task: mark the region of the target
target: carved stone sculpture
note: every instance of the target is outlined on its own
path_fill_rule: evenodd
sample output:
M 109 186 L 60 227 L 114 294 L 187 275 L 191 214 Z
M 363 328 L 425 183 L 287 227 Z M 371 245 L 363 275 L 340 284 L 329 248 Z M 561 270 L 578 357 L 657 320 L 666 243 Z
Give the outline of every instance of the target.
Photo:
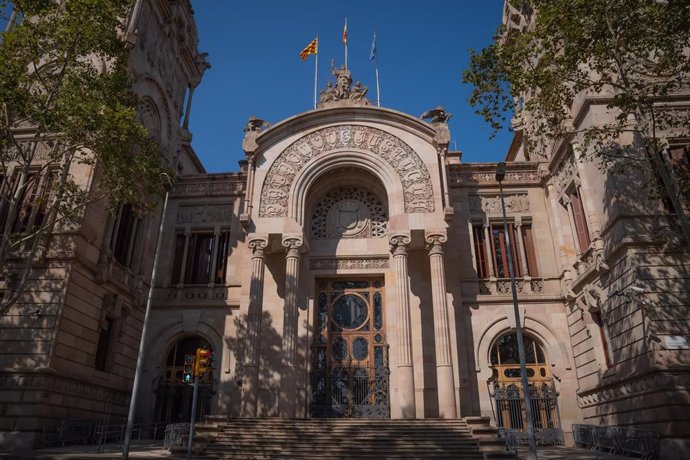
M 352 88 L 351 72 L 343 66 L 340 69 L 333 67 L 332 73 L 335 78 L 335 87 L 330 80 L 327 84 L 326 90 L 320 92 L 320 107 L 328 107 L 334 105 L 370 105 L 366 95 L 368 89 L 359 82 Z
M 419 117 L 432 123 L 442 123 L 447 124 L 453 114 L 447 113 L 442 106 L 438 106 L 434 109 L 428 110 Z

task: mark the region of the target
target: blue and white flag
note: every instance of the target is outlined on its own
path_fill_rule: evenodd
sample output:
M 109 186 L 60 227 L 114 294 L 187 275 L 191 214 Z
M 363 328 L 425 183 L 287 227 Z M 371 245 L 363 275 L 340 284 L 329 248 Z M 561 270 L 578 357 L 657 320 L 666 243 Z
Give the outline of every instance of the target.
M 370 56 L 370 60 L 373 61 L 376 59 L 377 55 L 376 40 L 376 36 L 375 31 L 373 37 L 373 38 L 371 46 Z

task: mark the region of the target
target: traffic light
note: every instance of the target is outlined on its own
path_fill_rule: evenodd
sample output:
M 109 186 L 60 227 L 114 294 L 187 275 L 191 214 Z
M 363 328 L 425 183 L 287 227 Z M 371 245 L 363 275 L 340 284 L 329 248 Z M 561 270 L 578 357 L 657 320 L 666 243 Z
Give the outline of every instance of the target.
M 186 354 L 184 360 L 183 383 L 192 383 L 193 379 L 195 364 L 195 355 L 191 354 Z
M 212 356 L 212 352 L 206 349 L 198 348 L 196 351 L 196 358 L 194 364 L 194 376 L 201 377 L 213 367 L 211 362 Z

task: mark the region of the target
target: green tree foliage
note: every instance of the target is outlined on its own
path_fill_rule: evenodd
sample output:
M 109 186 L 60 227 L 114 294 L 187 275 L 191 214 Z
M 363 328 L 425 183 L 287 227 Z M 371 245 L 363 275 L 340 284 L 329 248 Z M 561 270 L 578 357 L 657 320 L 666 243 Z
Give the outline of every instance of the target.
M 76 228 L 86 206 L 97 201 L 114 210 L 125 201 L 142 212 L 151 207 L 160 191 L 160 175 L 163 170 L 159 149 L 138 119 L 140 101 L 131 90 L 132 82 L 127 65 L 129 50 L 123 38 L 123 27 L 132 6 L 133 0 L 19 0 L 8 2 L 0 0 L 0 11 L 12 11 L 12 17 L 0 39 L 0 174 L 2 178 L 0 193 L 0 264 L 5 291 L 0 306 L 0 313 L 4 312 L 17 298 L 29 277 L 33 265 L 44 257 L 53 234 Z M 83 171 L 95 166 L 95 175 L 85 182 Z
M 464 72 L 463 81 L 474 85 L 469 103 L 497 131 L 511 122 L 523 132 L 533 153 L 549 157 L 548 149 L 565 136 L 576 136 L 587 150 L 614 162 L 624 157 L 626 163 L 653 169 L 677 211 L 686 240 L 690 242 L 690 226 L 683 210 L 688 189 L 665 161 L 662 153 L 669 140 L 686 138 L 690 131 L 690 112 L 686 109 L 690 96 L 690 0 L 531 0 L 509 2 L 508 24 L 499 29 L 494 43 L 479 52 L 472 52 L 469 68 Z M 571 109 L 581 103 L 586 97 L 604 104 L 611 115 L 607 121 L 583 127 L 571 119 Z M 682 111 L 668 102 L 670 97 L 686 102 Z M 632 150 L 621 140 L 627 135 L 634 140 Z

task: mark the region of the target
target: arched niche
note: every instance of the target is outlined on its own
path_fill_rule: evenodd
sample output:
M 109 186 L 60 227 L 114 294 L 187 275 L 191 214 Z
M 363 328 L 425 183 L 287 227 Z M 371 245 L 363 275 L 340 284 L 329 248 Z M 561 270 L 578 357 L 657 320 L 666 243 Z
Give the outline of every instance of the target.
M 370 172 L 355 166 L 347 166 L 332 169 L 318 178 L 307 191 L 304 220 L 308 239 L 354 238 L 381 238 L 388 231 L 388 199 L 386 190 L 381 181 Z M 342 225 L 341 213 L 346 216 L 345 229 Z
M 404 214 L 404 208 L 402 198 L 403 186 L 394 170 L 379 158 L 362 152 L 340 151 L 324 157 L 318 157 L 304 167 L 300 174 L 295 180 L 289 198 L 288 216 L 296 220 L 300 225 L 304 226 L 306 221 L 309 196 L 316 196 L 315 191 L 320 189 L 319 182 L 322 177 L 327 178 L 331 176 L 339 177 L 344 185 L 347 181 L 341 173 L 347 170 L 358 173 L 366 185 L 372 186 L 374 191 L 387 201 L 389 217 L 393 215 Z

